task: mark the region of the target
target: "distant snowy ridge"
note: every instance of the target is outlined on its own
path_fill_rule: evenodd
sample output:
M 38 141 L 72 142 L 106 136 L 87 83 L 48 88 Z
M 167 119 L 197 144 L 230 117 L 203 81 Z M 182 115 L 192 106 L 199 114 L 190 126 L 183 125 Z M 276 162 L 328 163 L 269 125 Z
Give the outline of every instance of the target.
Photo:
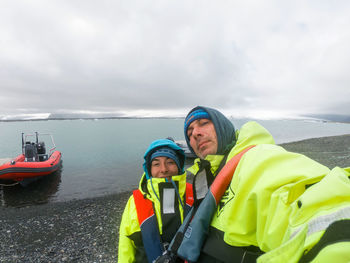
M 49 119 L 49 118 L 51 114 L 49 113 L 34 113 L 30 114 L 16 114 L 4 115 L 0 115 L 0 121 L 16 121 L 33 120 L 44 120 Z
M 328 114 L 312 114 L 314 115 L 309 115 L 309 116 L 317 119 L 321 119 L 326 121 L 341 122 L 350 123 L 350 115 L 346 115 Z
M 69 113 L 34 113 L 18 114 L 0 115 L 0 121 L 24 121 L 47 120 L 54 120 L 77 119 L 101 119 L 134 118 L 170 118 L 168 119 L 177 118 L 183 118 L 186 116 L 174 115 L 154 115 L 138 113 L 138 114 L 115 113 L 85 112 L 73 112 Z M 291 117 L 285 116 L 286 117 L 268 116 L 265 117 L 259 116 L 254 117 L 250 116 L 235 116 L 227 114 L 228 118 L 232 120 L 238 119 L 253 120 L 295 120 L 312 121 L 341 122 L 350 123 L 350 116 L 344 115 L 325 114 L 321 115 L 312 114 L 308 115 Z

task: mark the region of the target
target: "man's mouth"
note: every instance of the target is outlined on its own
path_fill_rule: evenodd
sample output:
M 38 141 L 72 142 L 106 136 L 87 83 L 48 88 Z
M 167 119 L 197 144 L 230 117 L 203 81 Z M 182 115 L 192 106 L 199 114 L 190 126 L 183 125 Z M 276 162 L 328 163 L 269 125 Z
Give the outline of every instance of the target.
M 206 144 L 210 141 L 206 140 L 201 142 L 198 144 L 198 149 L 200 149 L 206 146 Z

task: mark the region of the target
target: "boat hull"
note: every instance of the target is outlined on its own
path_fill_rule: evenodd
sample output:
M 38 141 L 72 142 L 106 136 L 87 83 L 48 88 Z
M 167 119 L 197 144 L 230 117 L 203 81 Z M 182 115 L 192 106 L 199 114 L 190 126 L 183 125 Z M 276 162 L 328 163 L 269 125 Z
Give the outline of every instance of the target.
M 41 177 L 52 173 L 56 171 L 60 168 L 61 164 L 61 152 L 55 151 L 46 161 L 36 162 L 37 161 L 31 162 L 25 162 L 25 156 L 22 154 L 15 158 L 15 159 L 0 166 L 0 180 L 10 180 L 19 182 L 29 178 Z

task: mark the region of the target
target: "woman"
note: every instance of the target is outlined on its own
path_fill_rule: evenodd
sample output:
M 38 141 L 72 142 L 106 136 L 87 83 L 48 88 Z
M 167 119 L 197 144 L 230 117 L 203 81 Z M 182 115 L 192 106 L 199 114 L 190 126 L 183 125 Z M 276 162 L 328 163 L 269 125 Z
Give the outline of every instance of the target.
M 167 139 L 153 141 L 144 155 L 144 173 L 141 178 L 138 189 L 133 191 L 133 195 L 129 198 L 123 214 L 120 229 L 118 256 L 118 262 L 122 263 L 131 262 L 151 262 L 163 253 L 169 244 L 189 209 L 193 205 L 192 185 L 186 183 L 186 174 L 184 171 L 185 156 L 183 150 L 172 141 Z

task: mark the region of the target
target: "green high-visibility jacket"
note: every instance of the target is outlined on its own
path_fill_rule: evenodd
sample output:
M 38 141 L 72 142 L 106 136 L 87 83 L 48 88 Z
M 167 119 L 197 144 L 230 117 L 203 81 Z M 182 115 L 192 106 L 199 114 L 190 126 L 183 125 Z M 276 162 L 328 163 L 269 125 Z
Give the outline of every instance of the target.
M 301 154 L 290 152 L 274 144 L 274 140 L 267 130 L 255 122 L 247 122 L 237 133 L 237 142 L 228 155 L 227 161 L 247 147 L 253 145 L 257 145 L 242 156 L 230 184 L 224 195 L 212 220 L 208 238 L 202 249 L 203 255 L 207 255 L 220 258 L 224 253 L 219 248 L 215 249 L 217 243 L 209 242 L 211 235 L 220 236 L 228 249 L 235 247 L 256 247 L 266 253 L 258 258 L 258 262 L 298 262 L 303 255 L 317 244 L 329 226 L 344 220 L 346 226 L 350 226 L 350 168 L 342 169 L 337 167 L 330 171 L 327 167 Z M 332 262 L 350 262 L 350 236 L 347 236 L 347 242 L 341 242 L 335 241 L 324 249 L 318 249 L 315 256 L 308 258 L 314 262 L 328 262 L 320 260 L 332 258 Z M 223 156 L 218 155 L 210 155 L 205 158 L 211 163 L 211 172 L 215 175 Z M 189 170 L 193 174 L 199 173 L 199 158 Z M 229 258 L 225 261 L 232 262 Z M 333 236 L 337 237 L 333 230 Z
M 141 262 L 148 262 L 146 256 L 141 234 L 141 230 L 138 218 L 134 197 L 132 194 L 127 203 L 123 213 L 119 231 L 118 262 L 122 263 Z M 138 188 L 145 197 L 153 203 L 153 207 L 157 220 L 159 231 L 163 241 L 171 242 L 172 236 L 167 238 L 170 240 L 165 240 L 164 233 L 166 231 L 175 233 L 177 229 L 164 229 L 164 227 L 166 216 L 163 211 L 163 205 L 158 198 L 161 198 L 161 191 L 162 185 L 172 183 L 166 182 L 165 178 L 152 178 L 152 180 L 146 180 L 144 173 L 143 175 Z M 193 200 L 192 195 L 186 196 L 186 172 L 180 175 L 172 176 L 172 180 L 176 183 L 182 203 L 185 209 L 187 205 L 192 205 Z M 169 219 L 173 221 L 176 216 L 180 226 L 183 221 L 185 212 L 180 202 L 176 201 L 177 207 Z M 171 221 L 169 226 L 173 226 Z M 192 200 L 187 200 L 186 197 Z

